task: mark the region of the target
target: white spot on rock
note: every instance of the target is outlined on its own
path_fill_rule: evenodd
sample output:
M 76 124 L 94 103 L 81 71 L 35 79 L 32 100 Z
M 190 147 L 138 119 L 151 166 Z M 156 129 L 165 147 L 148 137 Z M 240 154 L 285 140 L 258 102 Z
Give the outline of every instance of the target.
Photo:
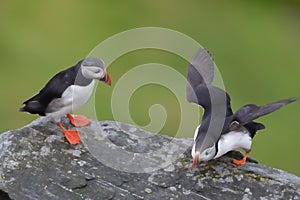
M 201 188 L 203 189 L 204 188 L 204 184 L 202 183 L 200 179 L 198 179 L 198 181 L 197 185 Z
M 149 194 L 150 193 L 153 191 L 149 188 L 145 188 L 145 192 Z
M 169 172 L 171 172 L 175 170 L 175 169 L 174 165 L 169 165 L 168 167 L 164 169 L 164 171 Z
M 26 168 L 32 168 L 32 166 L 31 165 L 27 163 L 26 166 Z
M 61 138 L 61 136 L 53 135 L 48 136 L 45 140 L 46 142 L 51 143 L 56 140 L 60 140 Z
M 66 152 L 70 154 L 71 154 L 76 157 L 80 157 L 81 153 L 81 151 L 79 150 L 67 150 Z
M 130 127 L 129 132 L 133 132 L 137 131 L 137 128 L 133 127 Z
M 226 183 L 232 183 L 233 182 L 233 178 L 231 177 L 226 177 L 225 180 Z
M 192 191 L 184 188 L 183 189 L 183 194 L 185 195 L 189 195 L 191 192 Z
M 81 160 L 77 162 L 79 166 L 84 166 L 86 163 L 86 161 Z
M 251 193 L 250 188 L 245 188 L 244 192 L 250 194 L 248 195 L 252 195 L 252 191 Z
M 45 156 L 49 155 L 50 151 L 50 148 L 45 146 L 44 145 L 41 149 L 40 155 L 43 156 Z
M 23 150 L 21 153 L 21 156 L 29 156 L 30 154 L 31 153 L 27 150 Z

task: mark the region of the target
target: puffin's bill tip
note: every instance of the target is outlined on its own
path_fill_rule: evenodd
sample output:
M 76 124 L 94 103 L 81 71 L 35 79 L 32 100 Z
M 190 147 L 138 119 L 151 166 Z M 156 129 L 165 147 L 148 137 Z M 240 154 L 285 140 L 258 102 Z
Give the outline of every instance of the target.
M 108 72 L 106 72 L 106 78 L 107 76 L 106 81 L 106 85 L 107 83 L 110 87 L 111 85 L 111 80 L 110 76 Z
M 192 164 L 191 169 L 194 169 L 195 166 L 199 157 L 200 153 L 198 150 L 195 154 Z
M 111 82 L 111 78 L 108 72 L 105 70 L 105 76 L 104 77 L 100 77 L 98 80 L 110 86 L 111 86 L 112 80 Z

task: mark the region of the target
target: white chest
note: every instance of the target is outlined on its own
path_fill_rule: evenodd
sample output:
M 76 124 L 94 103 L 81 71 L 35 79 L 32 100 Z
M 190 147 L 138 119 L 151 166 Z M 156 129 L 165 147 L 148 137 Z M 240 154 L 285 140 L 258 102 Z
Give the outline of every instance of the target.
M 213 158 L 217 158 L 223 155 L 232 150 L 234 150 L 238 148 L 241 148 L 247 151 L 251 150 L 252 139 L 248 134 L 244 132 L 239 132 L 233 131 L 226 134 L 222 135 L 218 143 L 218 152 L 216 156 Z
M 194 159 L 195 152 L 196 142 L 197 134 L 198 136 L 198 131 L 200 127 L 200 124 L 196 129 L 194 135 L 194 140 L 192 149 L 191 154 Z
M 82 86 L 74 85 L 70 87 L 63 93 L 62 98 L 63 99 L 65 104 L 70 105 L 72 105 L 72 110 L 74 110 L 86 103 L 92 94 L 95 82 L 94 79 L 90 84 L 86 86 Z
M 81 106 L 86 103 L 92 94 L 95 82 L 94 79 L 89 85 L 85 86 L 83 86 L 73 85 L 66 89 L 64 93 L 62 94 L 61 98 L 54 99 L 48 106 L 46 113 L 47 117 L 49 115 L 53 117 L 55 121 L 59 121 L 62 116 L 68 113 L 77 109 Z

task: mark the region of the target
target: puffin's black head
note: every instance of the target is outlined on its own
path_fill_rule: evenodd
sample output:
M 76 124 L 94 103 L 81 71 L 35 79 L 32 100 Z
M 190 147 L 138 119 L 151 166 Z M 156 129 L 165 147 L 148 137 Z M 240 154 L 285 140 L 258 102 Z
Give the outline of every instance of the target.
M 105 83 L 109 85 L 111 85 L 111 80 L 110 76 L 107 71 L 106 71 L 104 62 L 100 59 L 93 57 L 87 57 L 87 58 L 81 61 L 81 71 L 83 76 L 87 79 L 96 79 Z

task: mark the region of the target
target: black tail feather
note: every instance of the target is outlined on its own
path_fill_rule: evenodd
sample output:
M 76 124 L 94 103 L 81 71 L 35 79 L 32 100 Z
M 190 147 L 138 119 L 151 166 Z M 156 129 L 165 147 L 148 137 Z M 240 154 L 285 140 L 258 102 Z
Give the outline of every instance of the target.
M 45 107 L 38 102 L 36 101 L 28 101 L 30 102 L 26 102 L 25 106 L 20 108 L 19 111 L 22 112 L 28 112 L 32 114 L 38 114 L 42 116 L 45 116 Z

